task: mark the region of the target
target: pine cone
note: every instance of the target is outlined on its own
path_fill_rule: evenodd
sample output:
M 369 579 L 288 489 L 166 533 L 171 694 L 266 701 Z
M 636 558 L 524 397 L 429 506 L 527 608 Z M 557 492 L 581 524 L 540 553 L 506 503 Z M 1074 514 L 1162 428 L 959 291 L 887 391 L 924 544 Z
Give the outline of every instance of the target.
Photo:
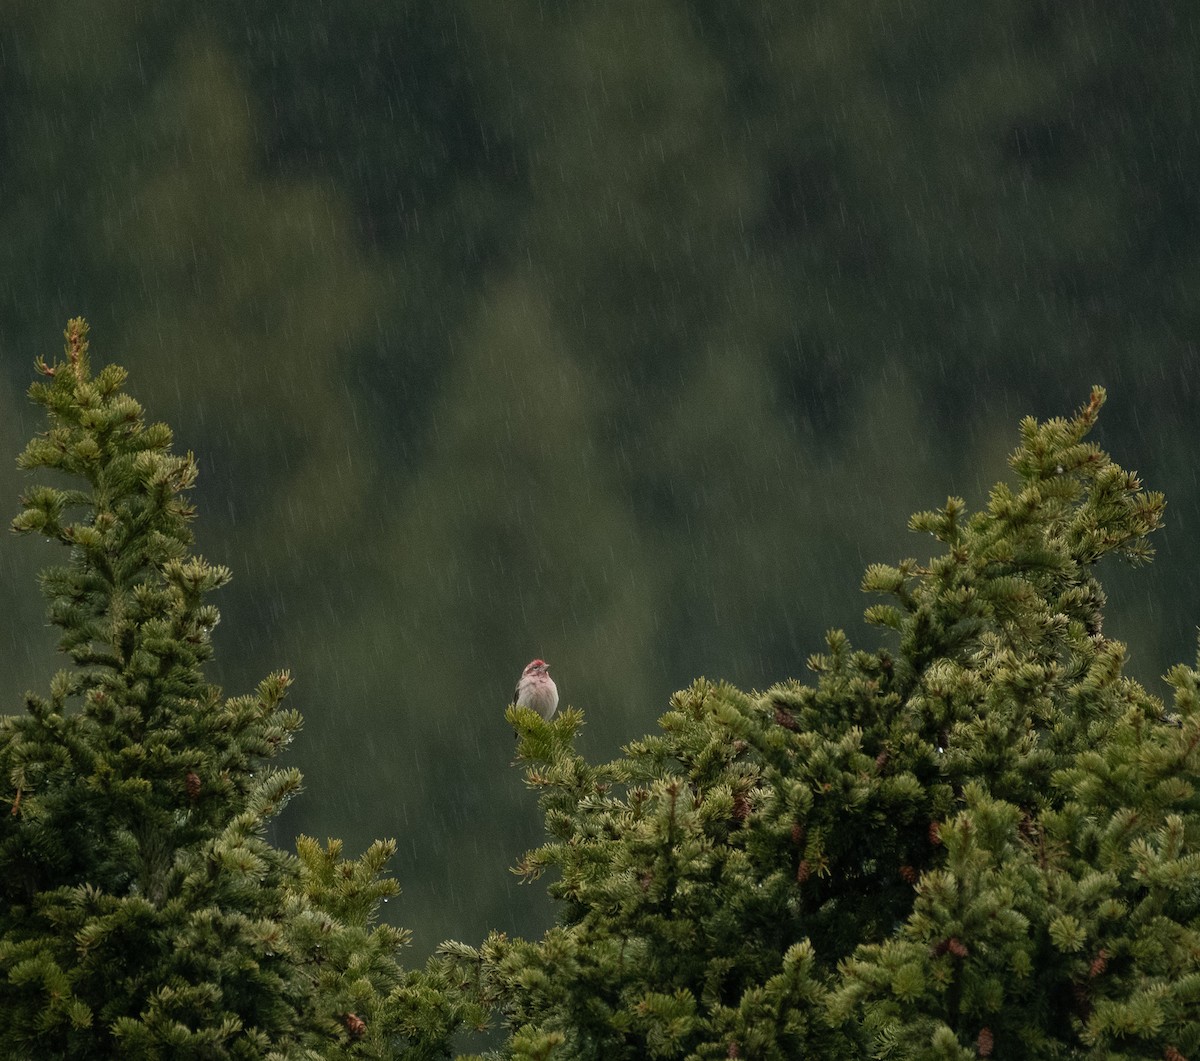
M 728 1045 L 727 1054 L 727 1058 L 736 1059 L 741 1057 L 739 1045 L 736 1040 L 731 1040 Z
M 966 957 L 969 952 L 969 948 L 956 937 L 951 937 L 947 942 L 947 950 L 954 956 L 960 959 Z
M 1085 985 L 1078 983 L 1073 983 L 1071 989 L 1077 1015 L 1082 1021 L 1086 1022 L 1090 1016 L 1092 1011 L 1091 997 L 1088 989 Z
M 937 846 L 941 844 L 940 829 L 940 823 L 936 821 L 931 821 L 928 828 L 928 837 L 929 841 L 932 845 Z
M 919 874 L 913 866 L 905 864 L 899 868 L 899 875 L 905 882 L 911 885 L 915 885 L 919 878 Z
M 1169 1044 L 1164 1051 L 1164 1055 L 1165 1061 L 1189 1061 L 1178 1049 Z
M 188 770 L 185 779 L 185 786 L 188 797 L 193 803 L 197 800 L 201 791 L 202 785 L 200 777 L 193 771 Z
M 343 1023 L 349 1035 L 352 1040 L 359 1040 L 365 1035 L 366 1029 L 366 1025 L 364 1021 L 354 1013 L 348 1013 L 343 1016 Z
M 878 754 L 875 759 L 875 763 L 878 770 L 882 771 L 890 759 L 890 753 L 885 749 Z
M 977 1038 L 977 1052 L 979 1056 L 985 1058 L 991 1056 L 994 1046 L 994 1038 L 990 1028 L 985 1026 L 981 1029 Z
M 745 793 L 739 791 L 733 795 L 733 817 L 739 822 L 745 822 L 750 814 L 750 802 Z
M 1091 963 L 1089 971 L 1090 977 L 1094 978 L 1104 973 L 1107 967 L 1109 955 L 1107 949 L 1101 948 L 1096 956 Z
M 799 864 L 796 873 L 796 879 L 798 883 L 803 883 L 807 881 L 811 875 L 811 867 L 808 859 L 803 859 Z
M 775 708 L 775 719 L 776 723 L 791 731 L 797 730 L 798 726 L 792 713 L 776 703 Z
M 806 832 L 806 827 L 803 823 L 797 822 L 791 826 L 791 840 L 794 845 L 799 846 L 803 840 Z

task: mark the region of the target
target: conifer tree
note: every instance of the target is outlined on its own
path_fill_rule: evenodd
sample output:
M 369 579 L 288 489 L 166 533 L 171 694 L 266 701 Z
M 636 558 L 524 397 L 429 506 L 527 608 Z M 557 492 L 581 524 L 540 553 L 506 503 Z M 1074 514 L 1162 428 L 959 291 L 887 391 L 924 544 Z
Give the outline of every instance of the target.
M 1123 673 L 1125 646 L 1105 635 L 1097 562 L 1112 553 L 1138 563 L 1151 555 L 1147 537 L 1161 522 L 1164 503 L 1087 439 L 1105 397 L 1099 388 L 1073 419 L 1025 420 L 1011 463 L 1019 482 L 996 485 L 984 510 L 969 516 L 961 499 L 913 517 L 911 529 L 933 535 L 939 549 L 931 560 L 869 567 L 862 588 L 887 599 L 867 609 L 867 620 L 892 633 L 888 646 L 857 651 L 839 630 L 808 663 L 816 682 L 785 681 L 759 696 L 702 679 L 674 697 L 658 733 L 630 743 L 614 762 L 593 766 L 573 749 L 582 714 L 571 708 L 549 723 L 511 708 L 530 785 L 540 791 L 549 839 L 517 866 L 528 881 L 551 869 L 559 923 L 538 942 L 492 934 L 480 948 L 446 943 L 428 969 L 429 982 L 494 1008 L 508 1037 L 500 1056 L 526 1059 L 745 1058 L 1200 1058 L 1200 671 L 1180 665 L 1167 676 L 1175 695 L 1170 709 Z
M 395 843 L 378 841 L 357 862 L 342 859 L 339 844 L 301 839 L 296 856 L 268 844 L 263 826 L 300 787 L 299 772 L 272 765 L 300 726 L 300 715 L 282 704 L 291 679 L 285 671 L 270 675 L 249 695 L 227 698 L 203 676 L 218 612 L 206 599 L 231 573 L 192 552 L 190 489 L 198 471 L 192 456 L 175 454 L 169 428 L 145 422 L 141 406 L 123 390 L 125 371 L 115 366 L 90 374 L 86 323 L 76 319 L 66 329 L 66 361 L 37 365 L 44 377 L 29 393 L 47 412 L 50 429 L 34 438 L 20 457 L 21 467 L 53 474 L 53 483 L 30 486 L 13 528 L 68 547 L 67 560 L 41 576 L 52 622 L 71 665 L 54 676 L 48 695 L 28 694 L 25 714 L 0 717 L 0 777 L 6 806 L 0 822 L 0 1054 L 4 1058 L 299 1058 L 401 1055 L 405 1043 L 376 1018 L 382 997 L 403 979 L 394 953 L 407 934 L 375 922 L 379 902 L 398 888 L 381 874 Z

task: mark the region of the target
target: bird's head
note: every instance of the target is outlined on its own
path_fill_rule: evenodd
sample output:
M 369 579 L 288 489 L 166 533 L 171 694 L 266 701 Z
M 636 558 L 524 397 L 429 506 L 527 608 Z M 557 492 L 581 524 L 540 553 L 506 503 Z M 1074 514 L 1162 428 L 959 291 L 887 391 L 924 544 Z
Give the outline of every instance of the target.
M 535 659 L 528 664 L 525 668 L 522 676 L 543 675 L 548 674 L 549 664 L 540 659 Z

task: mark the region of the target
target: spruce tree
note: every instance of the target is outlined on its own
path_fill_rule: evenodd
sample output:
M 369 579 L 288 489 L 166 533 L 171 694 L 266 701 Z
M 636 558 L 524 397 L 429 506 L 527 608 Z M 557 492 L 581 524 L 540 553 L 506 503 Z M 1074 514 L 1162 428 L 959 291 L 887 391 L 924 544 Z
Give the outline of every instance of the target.
M 816 681 L 787 681 L 757 695 L 703 679 L 676 695 L 657 733 L 631 743 L 615 762 L 591 765 L 573 747 L 583 715 L 572 708 L 548 724 L 522 709 L 510 709 L 530 785 L 539 790 L 549 839 L 516 867 L 527 881 L 551 870 L 559 923 L 536 942 L 492 934 L 480 948 L 447 943 L 429 966 L 428 980 L 493 1008 L 508 1036 L 500 1056 L 531 1059 L 750 1058 L 1200 1058 L 1200 672 L 1180 665 L 1167 676 L 1175 695 L 1170 708 L 1124 674 L 1126 647 L 1103 632 L 1105 597 L 1095 566 L 1109 554 L 1143 562 L 1164 503 L 1087 439 L 1105 397 L 1099 388 L 1073 419 L 1025 420 L 1011 463 L 1019 481 L 995 486 L 985 509 L 971 516 L 960 499 L 914 517 L 910 527 L 937 540 L 932 559 L 869 567 L 862 588 L 883 597 L 865 616 L 890 634 L 873 650 L 854 649 L 840 630 L 807 663 Z
M 33 439 L 19 459 L 23 468 L 52 474 L 52 482 L 29 487 L 13 528 L 67 547 L 66 562 L 43 572 L 42 585 L 68 666 L 53 678 L 47 695 L 28 693 L 25 714 L 0 718 L 0 775 L 5 804 L 0 825 L 0 1056 L 8 1058 L 299 1058 L 401 1055 L 405 1040 L 376 1018 L 382 997 L 403 979 L 394 955 L 406 934 L 375 921 L 380 900 L 398 890 L 382 872 L 395 844 L 377 841 L 357 862 L 342 859 L 339 844 L 301 839 L 296 856 L 276 849 L 264 839 L 264 826 L 300 788 L 299 772 L 272 764 L 300 727 L 299 713 L 283 707 L 290 675 L 275 672 L 248 695 L 226 698 L 203 674 L 219 613 L 207 599 L 231 574 L 192 551 L 190 490 L 198 474 L 193 456 L 173 453 L 170 429 L 145 422 L 141 406 L 124 391 L 125 371 L 115 366 L 90 374 L 86 323 L 73 319 L 66 330 L 66 360 L 37 366 L 45 378 L 29 394 L 48 413 L 49 429 Z

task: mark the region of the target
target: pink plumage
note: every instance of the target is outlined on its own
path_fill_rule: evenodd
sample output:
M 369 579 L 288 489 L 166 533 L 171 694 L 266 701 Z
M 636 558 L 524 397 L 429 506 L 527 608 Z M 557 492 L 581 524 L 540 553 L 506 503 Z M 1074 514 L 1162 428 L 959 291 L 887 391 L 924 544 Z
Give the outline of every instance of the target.
M 548 672 L 550 665 L 540 659 L 535 659 L 526 666 L 514 692 L 513 703 L 536 711 L 547 722 L 554 714 L 557 708 L 559 699 L 556 685 Z

